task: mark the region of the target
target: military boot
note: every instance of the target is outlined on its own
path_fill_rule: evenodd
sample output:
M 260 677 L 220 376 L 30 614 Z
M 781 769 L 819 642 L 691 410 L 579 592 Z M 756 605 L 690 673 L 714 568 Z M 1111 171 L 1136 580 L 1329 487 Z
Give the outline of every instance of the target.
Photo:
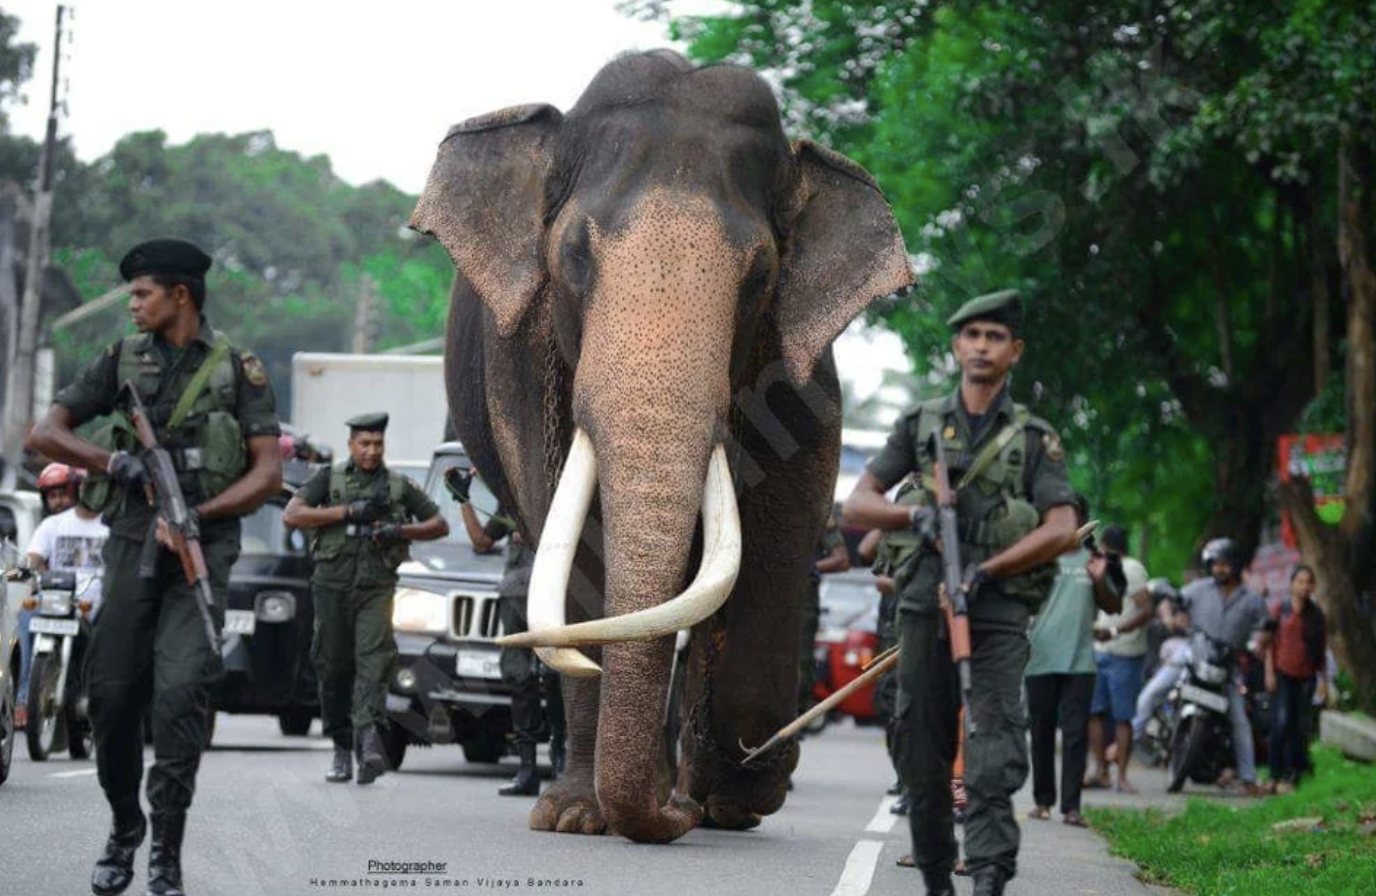
M 499 789 L 498 794 L 504 796 L 534 796 L 539 794 L 539 783 L 536 765 L 536 746 L 532 743 L 522 743 L 519 748 L 520 765 L 516 775 L 510 784 Z
M 389 766 L 380 736 L 375 726 L 370 726 L 360 733 L 358 746 L 360 759 L 357 780 L 360 785 L 370 784 L 388 770 Z
M 928 870 L 924 869 L 922 873 L 927 896 L 955 896 L 954 885 L 950 872 L 943 870 Z
M 331 766 L 325 777 L 327 782 L 337 783 L 350 781 L 353 776 L 353 759 L 350 747 L 347 742 L 343 743 L 336 742 Z
M 116 807 L 110 833 L 103 850 L 95 865 L 92 877 L 92 891 L 95 896 L 114 896 L 124 891 L 132 881 L 135 855 L 146 834 L 147 821 L 135 797 L 131 803 Z
M 1007 882 L 1007 876 L 1001 868 L 993 865 L 985 865 L 972 872 L 973 888 L 973 896 L 1002 896 Z
M 152 841 L 150 846 L 148 878 L 144 896 L 183 896 L 180 855 L 185 826 L 186 816 L 184 811 L 152 814 Z

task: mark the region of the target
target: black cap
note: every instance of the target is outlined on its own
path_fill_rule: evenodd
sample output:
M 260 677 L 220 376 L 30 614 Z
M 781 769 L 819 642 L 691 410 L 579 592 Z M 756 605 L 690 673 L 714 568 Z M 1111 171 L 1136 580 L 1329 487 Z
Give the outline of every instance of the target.
M 1021 330 L 1023 320 L 1023 307 L 1019 291 L 1015 290 L 1003 290 L 998 292 L 982 295 L 967 302 L 948 319 L 947 324 L 953 331 L 959 331 L 966 323 L 976 320 L 983 320 L 1004 325 L 1015 331 Z
M 373 432 L 384 432 L 389 422 L 389 414 L 384 412 L 361 414 L 347 420 L 346 424 L 351 430 L 357 430 Z
M 132 248 L 120 262 L 119 269 L 122 277 L 128 282 L 141 275 L 164 274 L 203 279 L 212 263 L 210 256 L 192 242 L 173 238 L 160 238 L 143 242 Z

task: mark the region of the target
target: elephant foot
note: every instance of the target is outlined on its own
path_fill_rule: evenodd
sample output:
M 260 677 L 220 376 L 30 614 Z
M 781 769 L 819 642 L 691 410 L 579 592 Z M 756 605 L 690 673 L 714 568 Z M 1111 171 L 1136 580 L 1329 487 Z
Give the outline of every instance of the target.
M 635 842 L 648 843 L 668 843 L 678 839 L 703 821 L 704 813 L 701 805 L 691 798 L 674 794 L 667 803 L 647 813 L 640 807 L 627 807 L 623 810 L 609 809 L 609 827 L 615 833 Z
M 692 778 L 694 782 L 693 795 L 707 806 L 704 825 L 727 830 L 747 830 L 758 826 L 764 817 L 778 811 L 785 802 L 789 777 L 797 762 L 797 745 L 791 744 L 779 748 L 770 762 L 743 766 L 720 754 L 707 754 L 697 757 Z
M 600 808 L 592 782 L 580 782 L 564 779 L 549 787 L 538 800 L 530 815 L 529 825 L 532 830 L 572 834 L 599 835 L 607 832 L 607 822 Z
M 702 823 L 704 827 L 728 830 L 747 830 L 760 826 L 763 816 L 736 804 L 712 798 L 709 801 L 705 816 Z

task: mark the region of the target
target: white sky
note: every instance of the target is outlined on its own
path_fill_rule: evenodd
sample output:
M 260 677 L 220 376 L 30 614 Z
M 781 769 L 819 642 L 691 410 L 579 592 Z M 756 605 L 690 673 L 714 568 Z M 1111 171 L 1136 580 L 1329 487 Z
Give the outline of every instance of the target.
M 74 0 L 73 38 L 61 62 L 70 115 L 59 125 L 73 140 L 79 157 L 87 161 L 106 153 L 121 136 L 133 131 L 163 129 L 176 144 L 202 132 L 274 131 L 278 146 L 308 155 L 327 152 L 341 178 L 356 184 L 383 178 L 412 193 L 420 192 L 438 143 L 452 123 L 515 103 L 548 102 L 566 110 L 605 61 L 622 51 L 670 46 L 662 25 L 637 22 L 616 12 L 613 0 L 333 0 Z M 27 86 L 28 105 L 10 110 L 13 130 L 40 138 L 47 113 L 56 4 L 48 0 L 5 0 L 0 7 L 22 21 L 21 39 L 41 47 L 33 78 Z M 692 0 L 683 6 L 694 11 L 715 4 Z
M 272 130 L 278 146 L 307 155 L 328 154 L 338 175 L 355 185 L 382 178 L 413 194 L 421 190 L 439 141 L 454 122 L 510 105 L 545 101 L 567 110 L 599 67 L 621 51 L 670 46 L 662 25 L 636 22 L 616 12 L 613 0 L 334 0 L 76 0 L 61 68 L 68 113 L 59 124 L 85 162 L 102 156 L 127 132 L 161 129 L 177 144 L 199 133 Z M 47 117 L 56 4 L 48 0 L 0 0 L 0 8 L 21 20 L 20 40 L 40 46 L 33 78 L 25 88 L 29 103 L 10 109 L 12 130 L 41 139 Z M 865 332 L 858 324 L 837 342 L 838 365 L 862 397 L 877 387 L 884 368 L 909 370 L 899 339 L 888 332 Z M 677 0 L 681 13 L 720 9 L 719 0 Z

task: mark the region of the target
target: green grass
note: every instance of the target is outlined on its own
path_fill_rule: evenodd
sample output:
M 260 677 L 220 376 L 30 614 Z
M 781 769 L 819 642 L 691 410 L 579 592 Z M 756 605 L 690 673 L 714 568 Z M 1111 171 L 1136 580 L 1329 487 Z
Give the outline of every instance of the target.
M 1095 829 L 1109 839 L 1111 851 L 1140 865 L 1143 880 L 1206 896 L 1372 896 L 1376 893 L 1376 836 L 1361 833 L 1362 824 L 1376 821 L 1376 767 L 1348 761 L 1331 749 L 1315 747 L 1314 756 L 1317 773 L 1297 792 L 1242 807 L 1201 798 L 1190 798 L 1184 812 L 1170 815 L 1157 811 L 1095 809 L 1085 812 Z M 1273 833 L 1273 824 L 1301 817 L 1322 817 L 1321 830 L 1295 833 Z

